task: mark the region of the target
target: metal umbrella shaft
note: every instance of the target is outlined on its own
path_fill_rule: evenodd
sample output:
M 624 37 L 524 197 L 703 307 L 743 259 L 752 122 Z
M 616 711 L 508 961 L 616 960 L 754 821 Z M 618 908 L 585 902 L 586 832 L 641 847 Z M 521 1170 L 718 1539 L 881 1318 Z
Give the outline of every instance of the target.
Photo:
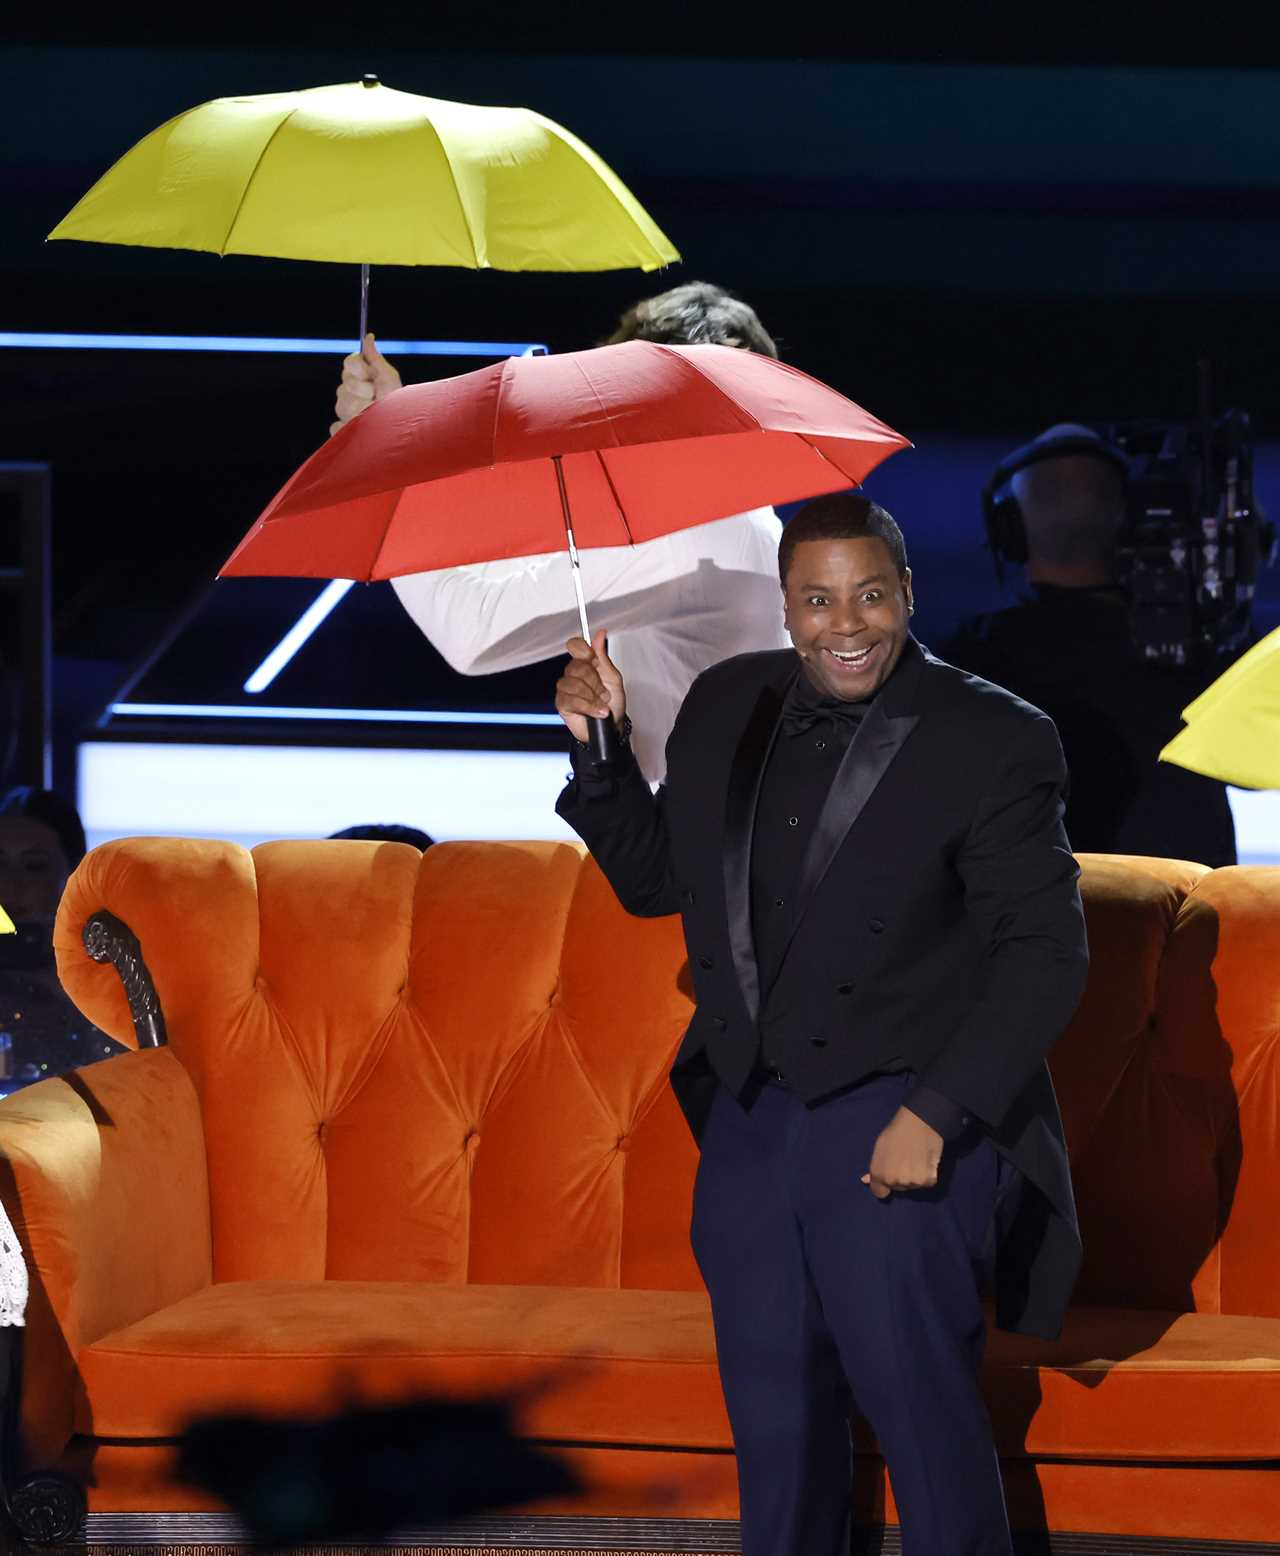
M 357 352 L 362 353 L 365 339 L 368 331 L 368 306 L 370 265 L 364 262 L 361 266 L 360 293 L 360 315 L 359 334 L 357 344 Z
M 363 353 L 363 345 L 368 329 L 368 300 L 370 267 L 368 263 L 361 263 L 360 324 L 357 351 Z M 370 89 L 380 86 L 380 80 L 375 72 L 362 75 L 363 88 Z
M 576 595 L 582 637 L 589 645 L 592 641 L 581 577 L 580 558 L 573 530 L 571 513 L 563 471 L 562 456 L 553 456 L 566 535 L 572 578 Z M 588 740 L 593 759 L 597 762 L 607 762 L 615 759 L 619 750 L 617 731 L 612 717 L 599 718 L 588 716 Z

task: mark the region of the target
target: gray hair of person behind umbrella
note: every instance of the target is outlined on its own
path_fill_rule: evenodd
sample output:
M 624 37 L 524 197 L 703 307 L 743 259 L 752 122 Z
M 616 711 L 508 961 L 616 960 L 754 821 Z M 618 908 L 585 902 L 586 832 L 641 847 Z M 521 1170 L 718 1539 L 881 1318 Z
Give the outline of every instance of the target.
M 779 350 L 752 307 L 719 286 L 694 280 L 636 303 L 624 313 L 605 344 L 616 344 L 632 340 L 643 340 L 663 344 L 721 344 L 750 350 L 777 359 Z
M 780 580 L 785 588 L 788 570 L 795 550 L 800 544 L 810 541 L 878 538 L 887 546 L 899 575 L 906 574 L 909 565 L 903 533 L 891 514 L 871 500 L 851 490 L 821 496 L 805 504 L 785 526 L 779 543 L 778 558 Z

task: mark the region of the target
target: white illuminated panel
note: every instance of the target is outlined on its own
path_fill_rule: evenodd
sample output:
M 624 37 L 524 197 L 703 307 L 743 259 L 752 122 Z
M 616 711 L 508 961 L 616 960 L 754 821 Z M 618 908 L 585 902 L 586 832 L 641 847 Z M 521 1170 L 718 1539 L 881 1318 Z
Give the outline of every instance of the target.
M 566 779 L 568 755 L 548 753 L 86 742 L 79 752 L 79 806 L 90 846 L 120 835 L 220 836 L 249 846 L 273 837 L 322 837 L 356 823 L 393 822 L 418 826 L 436 838 L 567 838 L 573 835 L 554 813 L 554 802 Z M 1230 790 L 1241 863 L 1280 865 L 1280 792 Z
M 1229 788 L 1228 793 L 1236 829 L 1238 859 L 1241 864 L 1256 864 L 1280 866 L 1280 790 L 1254 791 Z
M 436 839 L 566 839 L 574 836 L 553 812 L 568 769 L 568 755 L 537 752 L 369 749 L 108 742 L 85 742 L 79 749 L 79 807 L 90 847 L 120 836 L 157 835 L 223 838 L 249 847 L 270 838 L 324 837 L 357 823 L 396 823 L 420 827 Z

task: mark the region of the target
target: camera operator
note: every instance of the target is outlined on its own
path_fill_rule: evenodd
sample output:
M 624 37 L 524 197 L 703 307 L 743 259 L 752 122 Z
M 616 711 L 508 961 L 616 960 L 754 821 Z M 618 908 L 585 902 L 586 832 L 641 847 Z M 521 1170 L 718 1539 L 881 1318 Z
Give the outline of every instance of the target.
M 1224 785 L 1157 760 L 1161 750 L 1181 727 L 1181 710 L 1227 667 L 1229 656 L 1189 669 L 1146 663 L 1133 642 L 1129 597 L 1118 581 L 1117 546 L 1126 513 L 1125 457 L 1088 427 L 1062 423 L 1004 461 L 987 489 L 988 539 L 999 559 L 1025 561 L 1027 592 L 1017 605 L 967 622 L 938 650 L 944 658 L 1019 694 L 1048 713 L 1058 727 L 1071 777 L 1065 827 L 1079 852 L 1126 853 L 1188 859 L 1216 867 L 1236 863 L 1234 826 Z

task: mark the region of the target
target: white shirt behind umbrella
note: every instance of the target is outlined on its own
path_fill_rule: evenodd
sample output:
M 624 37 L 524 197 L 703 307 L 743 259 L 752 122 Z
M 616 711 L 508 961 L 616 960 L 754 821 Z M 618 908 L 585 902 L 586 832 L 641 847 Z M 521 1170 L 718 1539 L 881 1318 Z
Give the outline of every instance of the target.
M 742 652 L 788 647 L 777 570 L 777 548 L 782 526 L 772 508 L 766 507 L 683 530 L 633 547 L 599 548 L 581 551 L 582 576 L 592 630 L 607 629 L 610 655 L 625 680 L 636 755 L 643 774 L 652 783 L 665 776 L 665 744 L 689 685 L 705 668 Z M 415 574 L 393 580 L 395 591 L 413 620 L 455 670 L 472 675 L 509 670 L 563 654 L 566 640 L 580 631 L 565 551 Z

